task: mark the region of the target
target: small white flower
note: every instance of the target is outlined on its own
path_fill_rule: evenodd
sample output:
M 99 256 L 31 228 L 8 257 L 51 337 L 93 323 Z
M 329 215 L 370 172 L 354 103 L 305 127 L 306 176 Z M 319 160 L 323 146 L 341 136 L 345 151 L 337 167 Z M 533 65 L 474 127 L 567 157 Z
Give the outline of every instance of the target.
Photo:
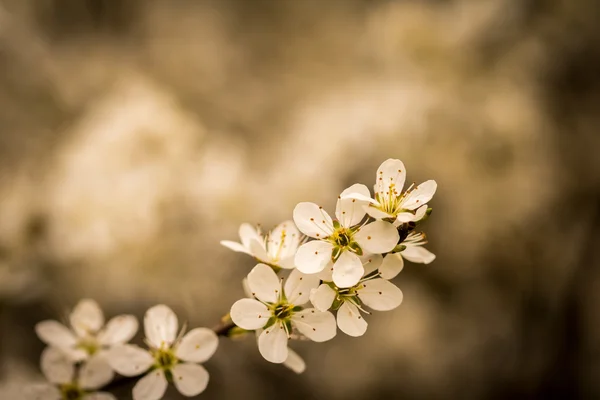
M 437 184 L 434 180 L 429 180 L 417 186 L 411 185 L 406 191 L 402 192 L 406 177 L 406 170 L 402 161 L 395 159 L 388 159 L 381 164 L 376 175 L 376 183 L 374 187 L 375 198 L 371 198 L 369 192 L 356 191 L 348 193 L 342 198 L 362 200 L 369 204 L 365 211 L 372 217 L 378 219 L 393 219 L 395 225 L 408 222 L 419 221 L 424 217 L 427 210 L 427 204 L 436 192 Z
M 295 267 L 294 262 L 294 257 L 301 240 L 301 236 L 296 227 L 292 221 L 285 221 L 264 236 L 261 233 L 260 228 L 256 228 L 246 223 L 241 225 L 239 229 L 240 243 L 224 240 L 219 243 L 224 246 L 237 252 L 242 252 L 252 256 L 262 263 L 272 266 L 287 269 L 291 269 Z
M 177 337 L 178 319 L 174 312 L 165 305 L 157 305 L 147 311 L 144 320 L 145 337 L 150 350 L 146 350 L 134 345 L 124 345 L 113 347 L 108 354 L 108 360 L 112 368 L 120 374 L 126 376 L 136 376 L 149 371 L 146 375 L 137 382 L 133 389 L 133 400 L 157 400 L 162 398 L 168 386 L 168 381 L 172 381 L 179 392 L 183 395 L 189 397 L 196 396 L 206 389 L 209 379 L 209 375 L 205 368 L 199 364 L 208 360 L 214 353 L 218 346 L 218 337 L 213 331 L 207 328 L 197 328 L 190 331 L 178 341 Z
M 103 312 L 95 301 L 88 299 L 82 299 L 70 314 L 70 328 L 56 321 L 50 320 L 42 321 L 35 326 L 36 333 L 43 342 L 50 346 L 58 349 L 68 356 L 72 361 L 77 362 L 86 360 L 90 363 L 106 363 L 106 351 L 112 347 L 128 342 L 134 336 L 138 329 L 137 319 L 131 315 L 122 315 L 114 317 L 105 326 Z
M 407 237 L 401 243 L 405 248 L 399 252 L 387 254 L 383 260 L 382 265 L 378 268 L 382 278 L 393 279 L 403 268 L 404 262 L 404 258 L 412 262 L 417 263 L 428 264 L 435 260 L 436 256 L 422 246 L 427 243 L 426 236 L 424 233 L 418 233 L 413 231 L 409 233 Z
M 381 256 L 378 255 L 364 261 L 371 266 L 364 265 L 370 270 L 355 286 L 348 288 L 340 288 L 332 282 L 325 282 L 311 291 L 310 300 L 317 310 L 325 311 L 331 308 L 337 311 L 337 326 L 345 333 L 351 336 L 361 336 L 366 332 L 367 324 L 359 311 L 369 314 L 362 306 L 366 306 L 377 311 L 386 311 L 391 310 L 399 306 L 404 298 L 400 289 L 388 281 L 379 277 L 375 270 L 381 262 Z
M 300 374 L 304 372 L 307 366 L 301 356 L 297 354 L 294 350 L 288 347 L 288 356 L 282 364 L 294 372 Z M 248 278 L 243 278 L 242 284 L 244 292 L 248 298 L 254 298 L 254 297 L 248 283 Z M 262 329 L 256 329 L 256 339 L 258 339 L 263 331 Z M 304 279 L 312 279 L 310 278 L 303 278 Z
M 258 345 L 261 355 L 268 361 L 275 363 L 286 363 L 292 369 L 303 369 L 303 361 L 293 356 L 290 360 L 290 350 L 288 346 L 288 339 L 297 332 L 313 341 L 322 342 L 332 339 L 336 333 L 335 317 L 330 313 L 311 309 L 303 309 L 302 305 L 309 301 L 310 291 L 319 285 L 319 277 L 315 275 L 304 275 L 297 270 L 293 270 L 283 286 L 273 269 L 264 264 L 257 264 L 247 277 L 247 285 L 255 299 L 248 298 L 239 300 L 233 304 L 230 314 L 233 322 L 240 327 L 247 330 L 256 330 L 263 329 L 258 338 Z
M 306 368 L 306 365 L 304 361 L 295 351 L 288 347 L 288 356 L 282 364 L 294 372 L 300 374 L 304 372 Z M 242 284 L 244 292 L 248 298 L 254 298 L 254 297 L 248 283 L 248 278 L 243 278 Z M 258 339 L 263 330 L 258 328 L 255 332 L 256 332 L 256 339 Z M 315 279 L 313 278 L 303 277 L 303 279 Z M 315 281 L 316 285 L 319 283 Z
M 110 382 L 114 374 L 109 366 L 98 358 L 93 358 L 81 366 L 77 374 L 75 364 L 71 358 L 59 349 L 48 347 L 42 353 L 40 364 L 42 371 L 49 383 L 37 385 L 27 388 L 29 400 L 117 400 L 112 394 L 95 391 Z
M 336 212 L 337 221 L 333 221 L 329 214 L 316 204 L 306 202 L 298 204 L 293 211 L 294 220 L 299 230 L 308 236 L 317 239 L 304 244 L 298 249 L 295 258 L 296 267 L 303 273 L 312 274 L 323 271 L 333 261 L 333 280 L 338 287 L 350 287 L 355 285 L 363 275 L 364 270 L 359 257 L 364 254 L 379 254 L 391 251 L 398 244 L 399 236 L 397 230 L 391 223 L 384 221 L 377 221 L 366 224 L 361 224 L 366 214 L 367 200 L 345 197 L 352 193 L 359 193 L 368 200 L 370 195 L 368 188 L 363 185 L 355 184 L 342 192 L 337 201 Z

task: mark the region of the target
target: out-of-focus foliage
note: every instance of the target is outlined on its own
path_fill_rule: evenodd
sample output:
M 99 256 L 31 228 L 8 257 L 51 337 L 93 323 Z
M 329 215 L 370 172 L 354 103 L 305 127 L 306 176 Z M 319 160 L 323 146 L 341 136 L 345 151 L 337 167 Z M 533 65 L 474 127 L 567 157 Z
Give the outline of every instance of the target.
M 211 326 L 242 293 L 241 280 L 254 264 L 218 246 L 220 239 L 236 239 L 237 225 L 246 221 L 270 226 L 289 218 L 296 202 L 313 201 L 332 208 L 341 189 L 354 182 L 373 182 L 375 168 L 387 157 L 403 159 L 411 181 L 436 180 L 435 217 L 428 223 L 429 247 L 439 257 L 431 266 L 407 265 L 396 281 L 406 295 L 399 310 L 374 316 L 367 335 L 304 348 L 308 369 L 301 377 L 262 361 L 253 343 L 223 341 L 218 354 L 208 363 L 212 380 L 203 398 L 272 398 L 293 387 L 289 398 L 467 398 L 600 397 L 600 266 L 597 242 L 600 238 L 598 127 L 600 36 L 593 0 L 320 1 L 316 0 L 198 1 L 2 0 L 0 4 L 0 398 L 15 398 L 15 388 L 35 379 L 41 346 L 32 329 L 39 319 L 60 317 L 82 297 L 95 297 L 109 314 L 142 313 L 148 306 L 164 301 L 194 324 Z

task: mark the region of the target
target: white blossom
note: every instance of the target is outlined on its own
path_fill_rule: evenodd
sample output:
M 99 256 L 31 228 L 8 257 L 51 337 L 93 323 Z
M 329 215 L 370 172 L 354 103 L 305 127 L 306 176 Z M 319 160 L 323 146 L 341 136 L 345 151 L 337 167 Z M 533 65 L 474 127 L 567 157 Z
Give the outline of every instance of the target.
M 290 337 L 298 333 L 316 342 L 322 342 L 332 339 L 336 333 L 335 317 L 330 313 L 318 311 L 313 308 L 305 309 L 301 306 L 309 301 L 310 291 L 319 285 L 319 277 L 315 275 L 304 275 L 297 270 L 293 270 L 284 285 L 273 270 L 265 264 L 257 264 L 247 277 L 247 284 L 254 298 L 247 298 L 239 300 L 233 304 L 230 314 L 233 322 L 238 326 L 247 330 L 262 330 L 258 338 L 259 351 L 266 360 L 275 363 L 286 363 L 290 368 L 303 370 L 303 361 L 298 359 L 292 354 L 291 360 L 288 345 Z
M 27 388 L 27 398 L 31 400 L 117 400 L 112 394 L 101 392 L 95 391 L 112 380 L 113 373 L 109 366 L 98 358 L 92 358 L 81 366 L 77 372 L 75 362 L 66 354 L 59 349 L 48 346 L 42 353 L 40 363 L 41 369 L 48 382 L 47 384 L 38 384 Z
M 282 364 L 294 372 L 300 374 L 304 372 L 307 366 L 301 356 L 297 354 L 294 350 L 288 347 L 288 356 Z M 250 298 L 254 298 L 254 297 L 248 283 L 248 278 L 244 278 L 242 282 L 243 289 L 246 297 Z M 257 341 L 263 330 L 258 328 L 255 332 Z
M 301 236 L 296 227 L 292 221 L 285 221 L 280 224 L 270 232 L 263 236 L 259 228 L 246 223 L 241 225 L 239 229 L 239 235 L 242 243 L 225 240 L 219 242 L 224 246 L 237 252 L 245 253 L 255 258 L 260 262 L 272 266 L 287 269 L 291 269 L 295 267 L 294 262 L 294 257 L 301 240 Z
M 134 336 L 138 329 L 137 319 L 131 315 L 121 315 L 113 318 L 105 325 L 103 312 L 95 301 L 88 299 L 83 299 L 78 303 L 69 316 L 69 322 L 70 328 L 54 320 L 42 321 L 35 326 L 36 333 L 44 343 L 59 350 L 68 356 L 74 362 L 86 361 L 95 365 L 103 362 L 109 370 L 106 360 L 106 353 L 111 347 L 128 342 Z
M 436 256 L 422 246 L 427 243 L 426 236 L 424 233 L 418 233 L 413 231 L 409 233 L 407 237 L 401 242 L 401 246 L 404 247 L 401 251 L 394 253 L 387 254 L 383 260 L 382 265 L 378 268 L 382 278 L 393 279 L 403 268 L 404 262 L 403 258 L 415 263 L 428 264 L 435 260 Z
M 135 376 L 148 372 L 136 384 L 133 389 L 133 400 L 157 400 L 162 398 L 168 386 L 168 380 L 172 382 L 181 394 L 188 397 L 196 396 L 206 389 L 209 379 L 209 375 L 205 368 L 199 364 L 208 360 L 214 353 L 218 346 L 218 337 L 213 331 L 207 328 L 199 328 L 193 329 L 179 339 L 177 335 L 178 327 L 178 319 L 174 312 L 165 305 L 157 305 L 147 311 L 144 320 L 145 338 L 150 349 L 146 350 L 134 345 L 123 345 L 113 347 L 108 354 L 108 360 L 112 368 L 120 374 L 126 376 Z
M 391 251 L 398 244 L 399 236 L 397 230 L 391 223 L 384 221 L 376 221 L 366 224 L 361 223 L 365 217 L 368 201 L 354 198 L 347 198 L 347 194 L 358 193 L 368 199 L 370 195 L 368 188 L 363 185 L 355 184 L 342 192 L 337 201 L 336 212 L 337 221 L 333 221 L 329 214 L 316 204 L 306 202 L 300 203 L 295 207 L 293 215 L 295 223 L 300 231 L 316 240 L 305 243 L 298 250 L 295 257 L 296 266 L 302 272 L 309 274 L 323 271 L 333 261 L 333 281 L 340 287 L 350 287 L 356 284 L 365 273 L 359 257 L 364 254 L 379 254 Z
M 381 256 L 377 255 L 365 260 L 365 268 L 369 270 L 357 284 L 349 288 L 340 288 L 333 282 L 324 282 L 317 288 L 312 290 L 310 296 L 311 303 L 319 310 L 324 311 L 331 309 L 337 310 L 337 326 L 345 333 L 351 336 L 361 336 L 366 332 L 367 324 L 360 311 L 370 314 L 362 307 L 366 306 L 373 310 L 380 311 L 392 310 L 401 304 L 403 297 L 401 290 L 390 282 L 379 277 L 379 273 L 374 271 L 381 262 Z
M 437 184 L 434 180 L 429 180 L 417 186 L 411 185 L 406 191 L 402 192 L 406 178 L 406 170 L 404 164 L 399 159 L 388 159 L 381 164 L 377 171 L 376 180 L 374 187 L 375 197 L 371 198 L 370 193 L 358 190 L 346 193 L 342 198 L 359 200 L 367 202 L 366 212 L 375 219 L 391 219 L 396 226 L 403 223 L 420 221 L 427 213 L 427 204 L 436 192 Z

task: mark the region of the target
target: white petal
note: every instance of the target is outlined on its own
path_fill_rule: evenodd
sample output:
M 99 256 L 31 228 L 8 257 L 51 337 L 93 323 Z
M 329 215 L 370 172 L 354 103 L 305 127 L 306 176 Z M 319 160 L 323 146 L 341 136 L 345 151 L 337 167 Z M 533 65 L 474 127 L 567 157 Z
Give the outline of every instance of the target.
M 424 218 L 427 212 L 428 206 L 429 205 L 425 204 L 424 205 L 418 208 L 415 213 L 414 221 L 419 221 Z
M 47 320 L 38 323 L 35 327 L 35 330 L 39 338 L 45 343 L 49 345 L 62 348 L 76 346 L 77 340 L 72 331 L 62 324 L 56 321 L 51 320 Z
M 71 383 L 74 377 L 75 369 L 73 361 L 65 354 L 58 349 L 51 347 L 47 347 L 41 354 L 40 364 L 42 372 L 48 381 L 55 384 L 62 384 Z
M 384 253 L 391 251 L 396 245 L 398 243 L 399 237 L 397 230 L 391 223 L 384 221 L 375 221 L 364 226 L 355 234 L 354 238 L 365 252 L 377 254 Z
M 281 282 L 277 275 L 272 268 L 264 264 L 257 264 L 248 275 L 248 284 L 253 296 L 264 302 L 271 303 L 276 303 L 280 295 L 281 287 Z
M 282 364 L 294 372 L 298 374 L 303 373 L 306 368 L 306 365 L 303 359 L 294 351 L 290 348 L 288 348 L 288 356 Z
M 319 206 L 313 203 L 308 202 L 298 203 L 293 212 L 293 219 L 299 230 L 306 235 L 315 238 L 324 238 L 330 236 L 333 232 L 333 222 L 330 216 Z
M 321 312 L 315 309 L 306 309 L 296 313 L 292 317 L 292 321 L 295 326 L 303 335 L 316 342 L 322 342 L 332 339 L 336 334 L 336 326 L 335 317 L 329 312 Z
M 370 194 L 369 190 L 365 185 L 359 184 L 355 184 L 344 190 L 338 198 L 336 209 L 336 217 L 342 226 L 348 228 L 352 227 L 360 223 L 366 214 L 365 206 L 369 205 L 369 201 L 362 200 L 358 200 L 355 198 L 345 198 L 345 196 L 351 193 L 356 193 L 368 198 L 370 198 Z
M 365 271 L 364 274 L 366 275 L 378 269 L 381 265 L 383 261 L 383 256 L 380 254 L 369 254 L 360 257 L 362 263 Z
M 285 221 L 280 224 L 272 231 L 271 231 L 267 242 L 268 252 L 272 259 L 280 260 L 294 255 L 298 247 L 300 238 L 300 234 L 293 221 Z
M 330 261 L 332 256 L 333 246 L 331 243 L 319 240 L 315 240 L 306 243 L 300 246 L 295 257 L 295 264 L 298 270 L 307 274 L 317 273 L 323 270 Z
M 233 322 L 238 326 L 244 329 L 251 330 L 262 328 L 268 321 L 271 316 L 271 313 L 265 305 L 254 299 L 241 299 L 234 303 L 230 311 L 230 315 Z
M 30 400 L 62 400 L 62 394 L 60 390 L 55 386 L 46 383 L 44 384 L 35 384 L 26 386 L 24 390 L 25 399 Z
M 90 354 L 86 351 L 85 350 L 73 347 L 68 347 L 70 348 L 60 348 L 61 351 L 74 362 L 80 362 L 85 360 L 89 358 Z
M 106 358 L 101 354 L 96 354 L 82 366 L 79 372 L 78 381 L 81 388 L 85 390 L 94 390 L 106 385 L 113 379 L 114 373 Z
M 415 263 L 419 263 L 428 264 L 435 260 L 436 256 L 428 250 L 421 246 L 407 246 L 406 249 L 401 252 L 402 256 L 406 259 L 410 261 Z
M 282 363 L 288 358 L 288 337 L 286 332 L 281 323 L 278 322 L 273 325 L 261 333 L 258 339 L 258 346 L 260 354 L 268 361 L 274 363 Z
M 245 295 L 249 298 L 253 298 L 252 293 L 252 292 L 249 286 L 247 277 L 245 278 L 243 278 L 242 283 L 243 290 Z
M 400 273 L 403 268 L 404 264 L 403 258 L 400 253 L 391 253 L 386 255 L 379 269 L 382 278 L 387 279 L 392 279 Z
M 316 274 L 322 281 L 327 282 L 333 282 L 333 262 L 330 260 L 325 266 L 323 270 L 320 272 Z
M 268 262 L 270 261 L 270 258 L 266 250 L 266 246 L 264 241 L 259 241 L 255 239 L 251 239 L 249 243 L 250 254 L 254 256 L 256 259 Z
M 413 210 L 429 202 L 434 195 L 437 189 L 437 185 L 436 181 L 432 180 L 427 181 L 422 183 L 416 188 L 410 192 L 402 202 L 402 208 L 410 210 Z
M 310 299 L 311 302 L 316 309 L 320 311 L 327 311 L 332 305 L 335 298 L 337 294 L 328 284 L 322 284 L 316 289 L 311 290 Z
M 227 240 L 223 240 L 219 242 L 221 243 L 220 244 L 236 252 L 240 252 L 252 255 L 249 249 L 239 243 Z
M 361 315 L 357 307 L 346 300 L 339 309 L 337 313 L 337 323 L 340 330 L 350 336 L 356 337 L 361 336 L 366 332 L 368 324 Z
M 366 193 L 352 192 L 348 192 L 346 193 L 342 193 L 340 196 L 341 199 L 354 199 L 362 201 L 370 204 L 379 205 L 379 204 L 375 199 L 371 198 L 370 193 L 367 195 Z
M 295 268 L 290 274 L 285 283 L 284 290 L 288 303 L 296 305 L 303 305 L 309 301 L 311 290 L 317 288 L 320 282 L 320 279 L 317 274 L 304 274 Z
M 208 360 L 215 352 L 218 346 L 219 342 L 217 335 L 210 329 L 206 328 L 195 328 L 187 333 L 182 339 L 176 349 L 175 354 L 178 358 L 186 362 L 202 363 Z
M 239 234 L 243 247 L 249 250 L 251 241 L 255 240 L 260 243 L 264 242 L 264 238 L 262 236 L 258 231 L 258 229 L 247 223 L 245 223 L 240 226 L 239 230 Z
M 131 340 L 138 330 L 138 322 L 135 316 L 131 315 L 121 315 L 115 317 L 110 320 L 102 331 L 98 335 L 98 340 L 101 344 L 109 346 L 126 343 Z
M 416 221 L 416 215 L 410 212 L 402 212 L 397 215 L 395 222 L 394 220 L 394 222 L 396 226 L 398 226 L 403 223 L 411 222 L 412 221 Z
M 132 392 L 133 396 L 133 400 L 158 400 L 162 398 L 167 388 L 168 384 L 162 369 L 157 369 L 150 372 L 138 381 L 134 387 Z
M 292 269 L 296 268 L 295 263 L 295 251 L 292 255 L 285 258 L 280 259 L 277 263 L 278 266 L 284 269 Z
M 372 217 L 376 219 L 393 218 L 394 216 L 386 212 L 380 210 L 374 207 L 366 207 L 366 212 Z
M 363 288 L 359 289 L 358 296 L 363 303 L 374 310 L 381 311 L 386 311 L 391 310 L 399 306 L 403 299 L 402 291 L 396 286 L 390 282 L 384 279 L 374 279 L 363 283 Z
M 197 396 L 205 390 L 209 381 L 209 374 L 203 366 L 196 364 L 188 363 L 176 364 L 172 370 L 173 378 L 173 382 L 178 391 L 183 395 L 189 397 Z
M 349 251 L 343 251 L 333 265 L 333 282 L 340 288 L 345 288 L 353 286 L 357 284 L 364 274 L 364 268 L 360 259 L 357 255 Z
M 167 306 L 161 304 L 151 308 L 145 313 L 144 322 L 145 334 L 150 344 L 156 348 L 160 348 L 166 346 L 170 346 L 176 338 L 178 326 L 178 319 L 174 312 Z
M 106 358 L 111 368 L 120 374 L 126 376 L 136 376 L 141 374 L 148 370 L 154 363 L 154 359 L 149 352 L 135 345 L 127 345 L 118 345 L 107 351 Z
M 102 392 L 97 392 L 95 393 L 91 393 L 83 396 L 83 400 L 117 400 L 117 398 L 111 394 L 110 393 Z
M 380 196 L 389 196 L 390 189 L 394 193 L 400 194 L 404 185 L 406 177 L 406 171 L 402 161 L 395 159 L 388 159 L 381 164 L 377 171 L 375 189 Z
M 70 316 L 70 323 L 74 330 L 81 338 L 89 334 L 94 334 L 100 330 L 104 323 L 104 315 L 98 304 L 94 300 L 88 299 L 82 299 L 76 306 Z

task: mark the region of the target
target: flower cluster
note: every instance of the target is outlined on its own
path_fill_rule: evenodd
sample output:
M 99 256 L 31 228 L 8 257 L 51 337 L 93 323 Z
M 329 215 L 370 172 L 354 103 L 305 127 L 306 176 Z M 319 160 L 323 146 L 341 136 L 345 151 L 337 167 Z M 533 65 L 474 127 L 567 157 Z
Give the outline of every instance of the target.
M 259 261 L 244 282 L 248 298 L 239 300 L 232 306 L 230 314 L 233 322 L 242 329 L 257 332 L 259 353 L 269 362 L 285 364 L 297 372 L 304 370 L 302 359 L 288 348 L 289 339 L 307 339 L 318 342 L 332 339 L 336 334 L 336 322 L 341 331 L 351 336 L 360 336 L 365 333 L 368 325 L 362 315 L 371 313 L 367 310 L 386 311 L 399 307 L 403 299 L 402 291 L 390 281 L 403 269 L 404 259 L 414 262 L 428 264 L 436 257 L 422 246 L 427 243 L 425 234 L 415 229 L 432 213 L 428 203 L 435 193 L 438 184 L 431 180 L 417 186 L 413 184 L 403 191 L 407 171 L 400 160 L 388 159 L 377 170 L 373 197 L 366 185 L 355 184 L 347 188 L 338 196 L 334 218 L 321 206 L 308 202 L 298 203 L 293 212 L 294 224 L 287 220 L 265 236 L 246 223 L 240 227 L 241 244 L 228 241 L 220 242 L 226 247 L 249 254 Z M 277 275 L 281 268 L 293 269 L 285 281 Z
M 125 377 L 132 377 L 148 372 L 145 376 L 136 383 L 133 389 L 133 400 L 157 400 L 163 397 L 170 380 L 181 394 L 190 397 L 200 394 L 208 384 L 208 372 L 199 364 L 208 360 L 214 353 L 218 345 L 217 334 L 208 328 L 194 328 L 181 338 L 177 338 L 178 328 L 177 315 L 166 305 L 157 305 L 147 311 L 144 320 L 144 329 L 149 351 L 128 343 L 138 331 L 138 321 L 133 315 L 123 315 L 112 318 L 104 327 L 104 316 L 98 304 L 92 300 L 86 299 L 79 302 L 70 315 L 69 320 L 70 327 L 53 320 L 42 321 L 36 325 L 36 333 L 48 346 L 41 355 L 41 368 L 49 384 L 31 387 L 30 393 L 33 400 L 105 400 L 116 399 L 112 394 L 94 391 L 109 384 L 117 373 Z
M 242 281 L 246 296 L 233 304 L 222 325 L 214 330 L 199 328 L 179 331 L 178 317 L 167 305 L 157 305 L 147 310 L 143 323 L 146 349 L 130 343 L 138 331 L 138 320 L 132 315 L 116 316 L 106 323 L 101 308 L 92 300 L 81 300 L 70 314 L 67 325 L 49 320 L 36 324 L 36 333 L 48 346 L 41 355 L 41 369 L 49 383 L 30 387 L 31 399 L 68 400 L 114 400 L 110 388 L 139 376 L 132 389 L 133 400 L 159 400 L 163 397 L 170 382 L 185 397 L 197 396 L 205 390 L 209 381 L 209 374 L 201 364 L 211 358 L 219 344 L 218 336 L 232 337 L 253 332 L 256 337 L 259 353 L 269 362 L 283 364 L 298 374 L 305 370 L 305 362 L 289 346 L 291 340 L 327 341 L 335 338 L 338 328 L 347 335 L 356 337 L 365 334 L 368 324 L 364 317 L 372 311 L 387 311 L 397 308 L 403 300 L 402 291 L 390 281 L 404 268 L 404 260 L 428 265 L 436 257 L 423 247 L 427 242 L 425 234 L 417 229 L 430 215 L 429 203 L 438 185 L 432 180 L 404 189 L 406 170 L 401 160 L 388 159 L 377 170 L 373 196 L 366 185 L 354 184 L 338 195 L 334 218 L 319 205 L 308 202 L 299 203 L 293 210 L 293 221 L 285 221 L 266 234 L 246 223 L 239 228 L 240 243 L 225 240 L 220 243 L 229 249 L 251 255 L 258 263 Z

